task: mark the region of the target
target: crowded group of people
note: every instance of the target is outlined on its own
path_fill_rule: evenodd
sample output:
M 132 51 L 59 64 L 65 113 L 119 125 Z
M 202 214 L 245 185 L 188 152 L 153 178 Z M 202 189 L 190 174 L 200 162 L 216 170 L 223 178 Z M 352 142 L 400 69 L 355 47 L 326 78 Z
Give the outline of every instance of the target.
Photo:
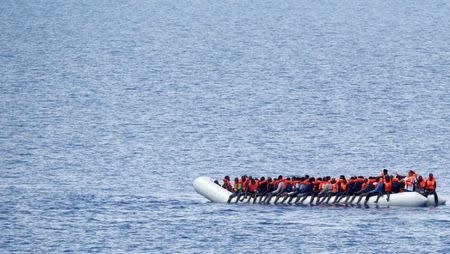
M 416 191 L 427 197 L 434 194 L 434 199 L 436 206 L 438 203 L 438 197 L 436 191 L 436 179 L 431 173 L 425 178 L 411 170 L 404 176 L 398 174 L 390 175 L 387 169 L 383 169 L 378 176 L 362 177 L 364 176 L 353 176 L 348 179 L 343 175 L 338 178 L 333 178 L 329 176 L 319 177 L 313 177 L 308 175 L 287 177 L 279 176 L 274 178 L 268 177 L 257 178 L 250 176 L 243 176 L 234 178 L 234 182 L 232 183 L 229 176 L 224 176 L 222 187 L 232 192 L 228 200 L 229 204 L 233 199 L 236 203 L 242 201 L 257 203 L 269 203 L 273 197 L 275 197 L 274 204 L 287 202 L 287 204 L 303 204 L 307 197 L 311 197 L 308 203 L 318 205 L 323 203 L 332 204 L 342 203 L 347 204 L 353 204 L 353 201 L 357 198 L 356 204 L 360 204 L 363 199 L 366 205 L 370 197 L 377 196 L 375 203 L 378 203 L 380 197 L 386 194 L 386 200 L 389 201 L 390 194 L 395 193 Z M 218 181 L 215 182 L 220 185 Z

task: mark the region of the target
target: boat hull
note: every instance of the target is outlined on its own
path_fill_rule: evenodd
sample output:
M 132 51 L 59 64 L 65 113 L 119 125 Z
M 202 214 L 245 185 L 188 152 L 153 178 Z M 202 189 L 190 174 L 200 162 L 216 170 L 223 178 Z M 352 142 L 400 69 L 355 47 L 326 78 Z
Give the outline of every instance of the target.
M 367 203 L 368 206 L 387 207 L 393 206 L 400 207 L 415 207 L 434 206 L 434 197 L 431 195 L 427 198 L 416 192 L 405 192 L 399 193 L 391 194 L 388 202 L 387 195 L 384 195 L 375 203 L 377 197 L 375 196 L 370 197 Z M 205 176 L 200 176 L 194 180 L 193 185 L 195 190 L 201 195 L 213 202 L 220 203 L 227 203 L 229 197 L 232 193 L 225 189 L 215 183 L 212 178 Z M 311 197 L 307 197 L 301 204 L 306 205 L 315 205 L 318 198 L 314 198 L 311 203 Z M 337 204 L 344 205 L 356 205 L 358 200 L 357 196 L 352 203 L 345 203 L 346 198 L 341 199 Z M 443 198 L 439 198 L 439 205 L 443 205 L 447 202 Z M 274 205 L 276 197 L 273 197 L 267 202 Z M 249 198 L 241 199 L 238 203 L 247 203 Z M 283 203 L 281 197 L 276 204 L 288 204 L 287 201 Z M 328 203 L 333 204 L 335 200 L 333 196 Z M 232 198 L 231 203 L 236 203 L 236 198 Z M 360 204 L 364 204 L 364 198 L 360 203 Z M 248 202 L 253 204 L 253 199 Z

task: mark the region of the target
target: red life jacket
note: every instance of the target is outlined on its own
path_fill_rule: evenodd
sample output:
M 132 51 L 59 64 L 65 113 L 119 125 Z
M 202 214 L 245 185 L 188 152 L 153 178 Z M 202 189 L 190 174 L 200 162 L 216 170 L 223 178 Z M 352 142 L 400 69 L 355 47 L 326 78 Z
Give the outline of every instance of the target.
M 276 189 L 278 186 L 280 180 L 272 180 L 271 185 L 272 183 L 273 189 Z
M 318 190 L 322 190 L 323 188 L 324 181 L 319 180 L 321 181 L 317 180 L 318 186 Z
M 435 180 L 434 176 L 432 180 L 430 180 L 429 176 L 428 179 L 426 181 L 426 190 L 431 190 L 431 191 L 435 190 L 436 178 Z
M 262 180 L 264 181 L 260 181 L 259 180 L 258 185 L 267 183 L 269 181 L 267 180 Z
M 390 192 L 392 189 L 392 181 L 386 182 L 388 181 L 384 180 L 384 186 L 385 192 Z
M 227 190 L 231 191 L 232 189 L 230 181 L 228 179 L 224 178 L 223 180 L 225 184 Z
M 256 191 L 258 186 L 258 182 L 254 181 L 256 182 L 253 184 L 252 183 L 250 180 L 248 187 L 248 188 L 250 192 L 254 192 Z
M 244 191 L 247 190 L 248 186 L 248 184 L 250 181 L 249 177 L 248 179 L 247 177 L 243 182 L 243 186 L 242 187 Z
M 315 191 L 319 190 L 320 182 L 321 181 L 315 180 L 313 184 L 313 191 Z

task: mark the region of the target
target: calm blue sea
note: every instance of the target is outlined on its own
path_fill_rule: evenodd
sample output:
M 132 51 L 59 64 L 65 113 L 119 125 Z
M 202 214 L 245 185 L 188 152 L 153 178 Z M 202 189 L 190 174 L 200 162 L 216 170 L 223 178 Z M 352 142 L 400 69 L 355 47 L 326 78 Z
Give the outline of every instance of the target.
M 421 252 L 450 253 L 450 205 L 433 208 L 399 208 L 379 209 L 226 205 L 211 203 L 193 191 L 192 182 L 197 176 L 250 175 L 258 176 L 289 175 L 376 175 L 383 168 L 403 172 L 411 169 L 424 174 L 432 172 L 438 177 L 438 194 L 449 199 L 450 187 L 450 3 L 444 0 L 428 1 L 349 0 L 225 1 L 204 0 L 186 1 L 76 1 L 2 0 L 0 6 L 0 253 L 241 253 L 248 252 L 275 253 L 414 253 Z

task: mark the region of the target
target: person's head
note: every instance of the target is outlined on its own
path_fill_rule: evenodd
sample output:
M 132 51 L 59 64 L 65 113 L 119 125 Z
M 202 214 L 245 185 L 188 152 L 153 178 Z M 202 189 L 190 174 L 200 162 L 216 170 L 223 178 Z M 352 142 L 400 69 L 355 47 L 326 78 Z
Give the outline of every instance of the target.
M 380 177 L 376 177 L 375 180 L 378 182 L 380 179 Z
M 418 177 L 418 181 L 422 181 L 423 179 L 423 178 L 420 174 Z
M 251 180 L 254 178 L 251 176 L 249 176 L 248 179 Z
M 289 177 L 288 176 L 286 180 L 289 181 L 292 179 Z
M 228 175 L 223 178 L 229 180 L 230 180 L 230 177 Z
M 270 177 L 268 177 L 268 182 L 272 182 L 272 178 Z
M 387 169 L 383 169 L 383 175 L 388 175 L 388 170 Z
M 251 183 L 254 184 L 256 183 L 255 179 L 251 179 Z
M 264 175 L 263 177 L 260 178 L 261 181 L 264 181 L 265 179 Z
M 333 184 L 336 183 L 336 179 L 334 178 L 332 178 L 331 180 L 331 184 L 332 182 Z
M 239 181 L 239 178 L 237 177 L 235 177 L 234 181 L 237 182 Z
M 318 181 L 322 181 L 322 178 L 320 177 L 317 178 Z
M 278 180 L 280 180 L 284 177 L 281 175 L 280 175 L 278 176 Z
M 316 180 L 314 179 L 316 178 L 312 177 L 308 179 L 310 180 L 309 181 L 312 183 Z
M 432 180 L 433 178 L 434 177 L 432 173 L 429 174 L 429 179 Z
M 309 175 L 305 175 L 304 178 L 307 179 L 309 178 Z

